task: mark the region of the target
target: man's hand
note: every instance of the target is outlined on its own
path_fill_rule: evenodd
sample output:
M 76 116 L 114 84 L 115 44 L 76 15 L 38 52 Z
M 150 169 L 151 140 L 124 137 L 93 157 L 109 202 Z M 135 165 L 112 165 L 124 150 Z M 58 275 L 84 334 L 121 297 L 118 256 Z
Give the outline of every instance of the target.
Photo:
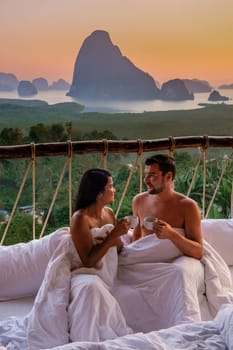
M 153 230 L 155 234 L 156 234 L 158 238 L 163 239 L 171 239 L 172 232 L 173 230 L 171 226 L 167 223 L 164 221 L 157 219 L 154 223 L 154 230 Z

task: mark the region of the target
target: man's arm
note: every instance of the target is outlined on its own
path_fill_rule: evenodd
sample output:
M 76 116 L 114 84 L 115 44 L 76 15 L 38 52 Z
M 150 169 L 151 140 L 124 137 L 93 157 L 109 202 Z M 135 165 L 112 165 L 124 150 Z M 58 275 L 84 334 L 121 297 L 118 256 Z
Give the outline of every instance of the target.
M 201 231 L 201 221 L 200 212 L 196 202 L 188 198 L 183 200 L 182 208 L 184 213 L 184 224 L 185 236 L 183 236 L 167 223 L 159 219 L 155 224 L 155 232 L 159 239 L 170 239 L 183 254 L 197 259 L 201 259 L 203 255 L 203 243 Z
M 186 198 L 184 201 L 185 224 L 184 226 L 187 239 L 192 243 L 191 247 L 190 252 L 194 258 L 201 259 L 204 253 L 203 244 L 203 239 L 201 231 L 201 217 L 200 210 L 196 202 L 190 198 Z M 188 245 L 187 248 L 188 250 Z

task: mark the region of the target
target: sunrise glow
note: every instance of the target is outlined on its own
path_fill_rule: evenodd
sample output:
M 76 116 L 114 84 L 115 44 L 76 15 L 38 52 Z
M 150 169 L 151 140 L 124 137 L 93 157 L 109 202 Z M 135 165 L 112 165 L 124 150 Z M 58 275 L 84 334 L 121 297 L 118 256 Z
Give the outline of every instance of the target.
M 10 72 L 16 75 L 18 79 L 27 79 L 31 80 L 38 77 L 45 77 L 50 82 L 62 78 L 71 83 L 75 60 L 84 39 L 95 30 L 100 29 L 108 31 L 114 45 L 119 47 L 123 55 L 127 56 L 136 66 L 147 72 L 157 81 L 164 82 L 170 79 L 178 78 L 196 78 L 206 80 L 215 85 L 223 83 L 233 83 L 233 46 L 232 42 L 233 24 L 232 18 L 233 8 L 233 0 L 165 0 L 161 1 L 155 0 L 52 0 L 45 1 L 32 0 L 0 0 L 0 39 L 1 43 L 0 72 Z

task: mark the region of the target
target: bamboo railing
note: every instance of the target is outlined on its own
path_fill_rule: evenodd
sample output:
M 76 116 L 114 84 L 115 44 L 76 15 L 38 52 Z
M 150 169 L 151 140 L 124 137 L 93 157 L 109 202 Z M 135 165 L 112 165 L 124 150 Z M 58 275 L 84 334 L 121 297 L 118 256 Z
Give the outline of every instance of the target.
M 33 153 L 37 157 L 45 157 L 65 155 L 72 151 L 73 154 L 79 154 L 105 152 L 107 147 L 108 153 L 125 153 L 138 152 L 140 147 L 143 152 L 150 152 L 164 150 L 171 150 L 185 148 L 193 148 L 200 147 L 204 148 L 213 147 L 233 148 L 233 136 L 204 136 L 194 136 L 172 137 L 150 140 L 102 140 L 80 141 L 70 141 L 64 142 L 31 144 L 11 146 L 0 146 L 0 159 L 30 158 Z

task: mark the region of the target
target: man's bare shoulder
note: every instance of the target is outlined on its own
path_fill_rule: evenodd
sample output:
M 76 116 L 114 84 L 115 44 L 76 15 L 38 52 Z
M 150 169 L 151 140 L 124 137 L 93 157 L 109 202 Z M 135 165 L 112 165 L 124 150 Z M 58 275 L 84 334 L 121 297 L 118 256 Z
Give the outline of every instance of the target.
M 181 193 L 177 193 L 179 200 L 186 203 L 196 203 L 196 201 L 189 197 Z
M 189 197 L 183 194 L 176 192 L 177 197 L 178 201 L 180 204 L 182 206 L 190 208 L 198 207 L 198 205 L 196 201 Z
M 146 192 L 142 192 L 134 196 L 133 201 L 135 203 L 139 202 L 143 200 L 148 197 L 148 193 Z

